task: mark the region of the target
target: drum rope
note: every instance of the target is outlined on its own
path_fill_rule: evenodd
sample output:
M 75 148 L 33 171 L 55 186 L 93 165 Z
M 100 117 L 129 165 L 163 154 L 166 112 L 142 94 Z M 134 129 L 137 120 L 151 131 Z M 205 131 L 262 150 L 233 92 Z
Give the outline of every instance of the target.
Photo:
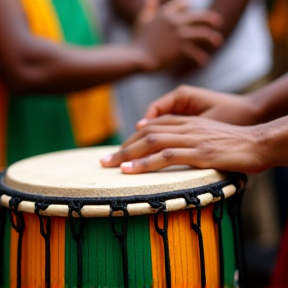
M 220 274 L 220 287 L 223 288 L 224 286 L 224 268 L 225 270 L 224 263 L 224 256 L 223 241 L 222 230 L 222 226 L 221 222 L 223 218 L 223 212 L 224 206 L 225 196 L 222 190 L 223 189 L 215 189 L 212 194 L 217 196 L 215 197 L 221 197 L 221 200 L 215 203 L 214 214 L 214 219 L 217 224 L 218 228 L 219 249 L 219 254 Z
M 159 209 L 157 213 L 155 214 L 154 219 L 154 225 L 157 233 L 162 237 L 164 249 L 165 261 L 165 268 L 166 284 L 166 288 L 171 288 L 171 277 L 170 256 L 169 251 L 168 230 L 168 211 L 166 210 L 166 206 L 165 202 L 159 202 L 156 200 L 151 200 L 149 204 L 155 209 Z M 160 228 L 159 223 L 159 218 L 161 211 L 163 214 L 163 228 Z
M 189 209 L 189 215 L 191 226 L 191 230 L 192 228 L 195 232 L 198 238 L 198 242 L 200 258 L 201 281 L 201 286 L 202 288 L 206 287 L 206 276 L 205 261 L 204 248 L 203 237 L 201 229 L 201 209 L 202 209 L 200 201 L 201 200 L 196 197 L 192 198 L 185 194 L 185 198 L 188 206 L 192 204 L 196 206 L 196 223 L 194 223 L 193 218 L 193 209 Z
M 45 202 L 36 202 L 35 205 L 35 213 L 38 217 L 40 225 L 40 232 L 45 242 L 45 288 L 50 288 L 51 286 L 51 279 L 50 281 L 51 275 L 51 261 L 50 246 L 51 226 L 51 218 L 49 217 L 40 215 L 39 210 L 45 210 L 49 207 L 49 203 Z M 46 224 L 44 229 L 44 220 L 46 220 Z
M 18 211 L 18 206 L 22 199 L 21 197 L 12 197 L 9 202 L 10 210 L 10 220 L 11 224 L 14 229 L 18 234 L 18 238 L 17 257 L 17 288 L 21 288 L 22 276 L 22 270 L 21 272 L 22 264 L 22 247 L 23 235 L 25 227 L 24 218 L 23 213 Z M 14 222 L 14 218 L 15 216 L 16 222 L 17 223 Z M 13 216 L 14 213 L 14 217 Z
M 83 218 L 81 212 L 81 210 L 83 206 L 83 202 L 81 201 L 71 201 L 69 204 L 69 217 L 71 225 L 71 232 L 77 246 L 77 288 L 82 288 L 83 284 L 83 239 L 84 223 Z M 75 214 L 76 212 L 79 217 L 73 217 L 73 211 Z
M 111 209 L 109 217 L 110 217 L 111 229 L 113 233 L 118 240 L 121 246 L 122 256 L 123 273 L 124 281 L 124 286 L 125 288 L 129 288 L 129 271 L 127 243 L 128 220 L 129 214 L 127 207 L 127 205 L 123 203 L 118 203 L 114 201 L 110 203 Z M 113 217 L 113 212 L 116 211 L 122 211 L 123 213 L 123 220 L 121 224 L 121 231 L 119 232 L 116 228 L 115 217 Z

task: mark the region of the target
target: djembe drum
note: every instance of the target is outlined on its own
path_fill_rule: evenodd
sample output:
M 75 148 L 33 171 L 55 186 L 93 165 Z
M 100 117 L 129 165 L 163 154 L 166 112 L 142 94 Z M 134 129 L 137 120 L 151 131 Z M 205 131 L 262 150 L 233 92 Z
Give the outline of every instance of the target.
M 99 158 L 116 150 L 115 146 L 101 148 L 86 148 L 46 154 L 26 159 L 13 164 L 1 176 L 1 248 L 0 287 L 34 288 L 65 287 L 116 287 L 201 288 L 238 287 L 237 281 L 241 283 L 242 271 L 242 257 L 239 227 L 239 206 L 245 182 L 245 175 L 221 173 L 212 169 L 200 170 L 185 166 L 176 166 L 156 172 L 137 175 L 123 175 L 119 168 L 102 169 L 99 163 Z

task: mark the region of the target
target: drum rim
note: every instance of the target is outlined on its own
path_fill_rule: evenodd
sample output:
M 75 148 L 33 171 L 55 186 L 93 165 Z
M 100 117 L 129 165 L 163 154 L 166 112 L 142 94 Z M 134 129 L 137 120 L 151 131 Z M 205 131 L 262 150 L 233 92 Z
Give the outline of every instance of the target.
M 25 207 L 17 210 L 20 211 L 33 213 L 31 207 L 32 202 L 36 208 L 36 203 L 45 204 L 47 207 L 52 206 L 57 206 L 58 210 L 62 207 L 63 211 L 58 214 L 67 218 L 68 212 L 75 203 L 81 206 L 80 213 L 84 207 L 92 207 L 105 208 L 105 213 L 97 211 L 86 217 L 108 217 L 107 213 L 110 214 L 107 209 L 113 207 L 113 211 L 117 211 L 112 216 L 121 216 L 123 215 L 121 207 L 125 206 L 141 204 L 147 204 L 151 207 L 144 213 L 139 212 L 133 215 L 155 214 L 159 209 L 159 208 L 152 207 L 151 202 L 156 199 L 158 203 L 163 203 L 166 205 L 167 201 L 182 199 L 181 202 L 186 201 L 186 208 L 196 207 L 192 204 L 187 204 L 187 198 L 199 199 L 201 206 L 205 206 L 220 199 L 220 191 L 227 187 L 232 186 L 235 188 L 233 193 L 229 189 L 228 196 L 238 193 L 239 188 L 243 189 L 247 181 L 247 177 L 245 174 L 232 172 L 227 174 L 227 179 L 221 180 L 212 184 L 205 185 L 188 189 L 169 191 L 152 194 L 111 197 L 65 197 L 45 196 L 38 194 L 30 194 L 9 188 L 4 182 L 5 171 L 0 174 L 0 204 L 8 208 L 10 204 L 7 204 L 11 198 L 19 198 L 19 203 L 24 202 L 30 202 L 30 208 Z M 40 214 L 48 216 L 58 216 L 45 211 L 46 209 L 40 210 Z M 170 211 L 174 211 L 181 210 L 171 208 Z M 183 203 L 179 206 L 183 207 Z

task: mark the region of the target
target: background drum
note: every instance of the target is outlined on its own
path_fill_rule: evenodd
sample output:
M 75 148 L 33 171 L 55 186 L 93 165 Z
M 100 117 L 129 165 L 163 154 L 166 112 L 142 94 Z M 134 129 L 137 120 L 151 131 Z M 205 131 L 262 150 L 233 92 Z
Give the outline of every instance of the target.
M 26 159 L 12 165 L 1 176 L 1 184 L 0 188 L 2 209 L 1 230 L 0 287 L 56 287 L 130 287 L 171 287 L 175 288 L 194 287 L 218 288 L 223 287 L 235 287 L 243 282 L 243 274 L 239 224 L 239 207 L 245 180 L 245 175 L 221 173 L 212 169 L 198 170 L 185 166 L 176 166 L 158 172 L 138 175 L 123 175 L 119 168 L 102 169 L 98 161 L 102 156 L 115 151 L 116 147 L 103 147 L 72 150 L 47 154 Z

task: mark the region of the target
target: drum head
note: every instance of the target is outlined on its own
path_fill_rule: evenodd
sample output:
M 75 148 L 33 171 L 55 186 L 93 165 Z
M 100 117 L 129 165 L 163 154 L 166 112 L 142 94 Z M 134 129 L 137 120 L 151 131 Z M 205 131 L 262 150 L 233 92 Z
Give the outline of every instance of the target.
M 215 170 L 211 169 L 194 169 L 188 166 L 175 166 L 157 172 L 134 175 L 128 175 L 122 174 L 120 168 L 102 168 L 100 164 L 99 159 L 106 155 L 116 151 L 120 148 L 116 146 L 86 148 L 50 153 L 25 159 L 10 166 L 7 170 L 2 180 L 2 184 L 14 190 L 28 194 L 57 197 L 72 197 L 76 198 L 81 197 L 124 197 L 126 196 L 154 194 L 170 191 L 174 191 L 203 186 L 215 183 L 225 179 L 226 175 Z

